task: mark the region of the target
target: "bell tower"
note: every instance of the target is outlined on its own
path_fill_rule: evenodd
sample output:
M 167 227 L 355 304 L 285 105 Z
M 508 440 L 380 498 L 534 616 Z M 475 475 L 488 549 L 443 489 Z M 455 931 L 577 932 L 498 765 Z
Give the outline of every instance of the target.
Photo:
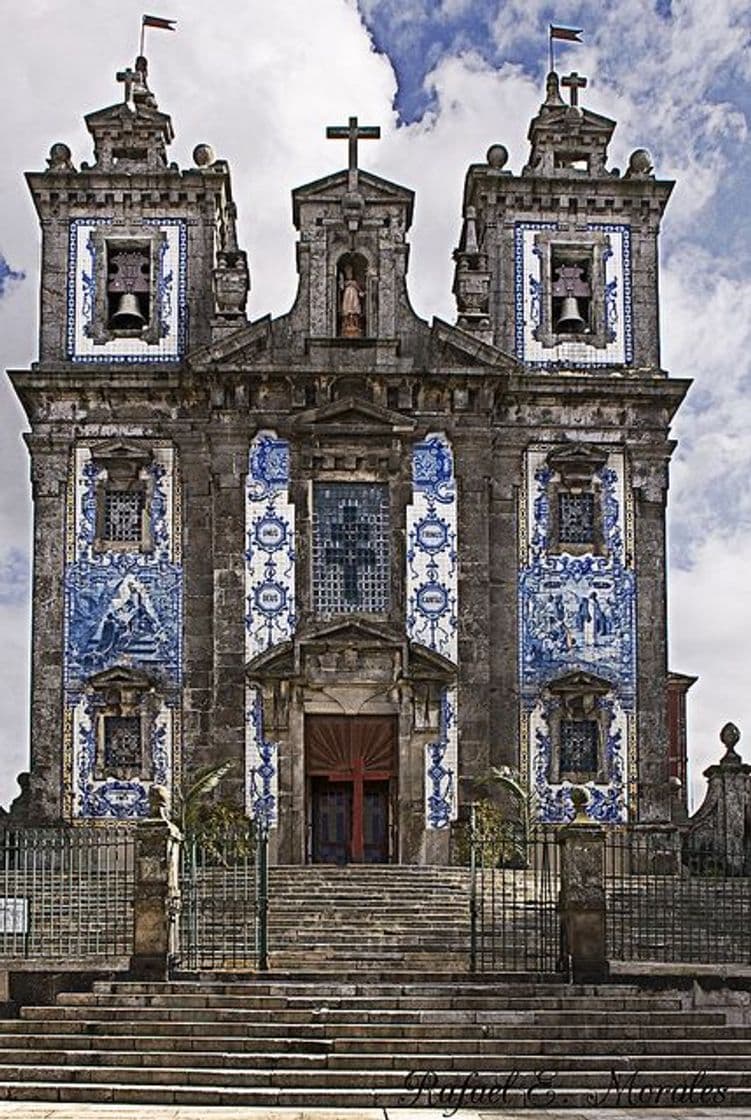
M 127 819 L 145 815 L 151 786 L 174 787 L 180 778 L 184 730 L 195 737 L 198 718 L 189 697 L 205 678 L 205 658 L 195 676 L 192 615 L 198 611 L 205 629 L 210 608 L 186 551 L 202 545 L 183 523 L 184 487 L 199 506 L 207 491 L 205 454 L 189 420 L 203 400 L 202 386 L 185 386 L 185 354 L 244 325 L 249 278 L 245 254 L 237 246 L 229 169 L 204 143 L 195 147 L 193 168 L 183 169 L 167 159 L 174 128 L 151 91 L 145 57 L 117 74 L 121 100 L 84 118 L 93 142 L 93 161 L 76 167 L 67 144 L 53 143 L 45 171 L 28 173 L 27 180 L 41 222 L 42 260 L 39 357 L 30 370 L 12 372 L 12 381 L 29 417 L 34 506 L 34 558 L 31 797 L 36 820 Z
M 494 475 L 495 531 L 501 550 L 516 546 L 517 598 L 513 608 L 499 597 L 492 629 L 520 634 L 515 669 L 498 667 L 498 738 L 514 723 L 519 727 L 519 769 L 538 799 L 543 818 L 554 821 L 571 817 L 570 790 L 576 784 L 587 788 L 593 820 L 666 819 L 669 811 L 668 754 L 665 703 L 667 672 L 665 517 L 669 459 L 673 449 L 667 426 L 688 385 L 668 378 L 660 366 L 657 275 L 659 226 L 673 183 L 656 180 L 648 152 L 636 148 L 623 175 L 608 165 L 608 148 L 616 123 L 580 105 L 586 77 L 547 75 L 545 99 L 529 127 L 529 155 L 519 175 L 507 169 L 508 153 L 502 144 L 491 145 L 484 164 L 472 164 L 466 176 L 462 236 L 454 256 L 457 327 L 515 357 L 519 371 L 511 380 L 508 406 L 499 418 Z

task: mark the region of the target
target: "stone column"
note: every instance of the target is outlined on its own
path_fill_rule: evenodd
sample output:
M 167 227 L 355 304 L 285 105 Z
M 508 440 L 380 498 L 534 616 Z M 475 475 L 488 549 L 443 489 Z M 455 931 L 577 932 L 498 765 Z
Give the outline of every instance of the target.
M 130 967 L 130 977 L 142 980 L 163 980 L 167 978 L 170 954 L 176 951 L 176 919 L 179 908 L 179 889 L 178 868 L 180 832 L 168 819 L 145 819 L 137 825 L 135 850 L 134 941 Z
M 609 969 L 607 958 L 605 912 L 604 858 L 605 835 L 603 828 L 576 821 L 559 832 L 560 858 L 560 894 L 559 905 L 566 952 L 571 962 L 573 981 L 577 983 L 598 983 L 607 979 Z

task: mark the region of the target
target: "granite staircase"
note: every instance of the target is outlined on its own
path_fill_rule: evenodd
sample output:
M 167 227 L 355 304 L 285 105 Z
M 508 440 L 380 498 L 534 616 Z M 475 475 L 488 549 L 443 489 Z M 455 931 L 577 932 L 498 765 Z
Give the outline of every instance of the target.
M 468 967 L 470 943 L 469 908 L 469 874 L 467 869 L 423 866 L 359 865 L 278 866 L 270 870 L 268 937 L 271 969 L 289 970 L 304 969 L 328 972 L 382 970 L 392 967 L 407 971 L 461 971 Z
M 390 1107 L 425 1104 L 444 1109 L 463 1103 L 526 1108 L 554 1103 L 561 1108 L 688 1104 L 711 1107 L 715 1116 L 734 1106 L 751 1106 L 751 1026 L 730 1024 L 723 1009 L 693 1010 L 676 995 L 645 993 L 630 985 L 572 986 L 558 982 L 443 973 L 411 975 L 395 968 L 383 973 L 340 972 L 339 976 L 285 973 L 241 979 L 224 975 L 163 983 L 99 982 L 90 993 L 60 995 L 53 1007 L 24 1007 L 20 1019 L 0 1023 L 0 1099 L 18 1100 L 280 1107 Z

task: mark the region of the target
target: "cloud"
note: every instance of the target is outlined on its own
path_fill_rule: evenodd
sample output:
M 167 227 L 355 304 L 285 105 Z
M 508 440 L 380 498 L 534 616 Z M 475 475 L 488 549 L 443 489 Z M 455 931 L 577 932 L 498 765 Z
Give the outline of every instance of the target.
M 256 0 L 224 0 L 221 20 L 203 5 L 184 5 L 176 35 L 153 35 L 148 45 L 152 85 L 162 109 L 172 114 L 177 135 L 170 157 L 189 168 L 194 144 L 207 140 L 231 165 L 243 247 L 248 249 L 253 280 L 250 315 L 283 314 L 291 304 L 297 284 L 290 189 L 344 166 L 345 146 L 325 141 L 325 127 L 357 114 L 363 123 L 382 125 L 382 142 L 362 146 L 362 165 L 417 191 L 408 286 L 418 314 L 454 319 L 451 254 L 459 235 L 463 175 L 495 141 L 507 145 L 515 172 L 527 161 L 526 129 L 542 98 L 551 5 L 545 0 L 281 0 L 273 7 Z M 742 576 L 751 560 L 751 440 L 746 430 L 751 379 L 751 282 L 739 247 L 747 222 L 751 158 L 748 141 L 750 52 L 745 50 L 751 17 L 746 0 L 723 0 L 711 5 L 685 0 L 624 0 L 616 6 L 587 0 L 567 4 L 554 18 L 585 29 L 585 44 L 558 48 L 559 67 L 589 74 L 585 105 L 618 121 L 611 161 L 623 168 L 633 147 L 651 148 L 659 176 L 678 179 L 663 225 L 661 290 L 664 365 L 675 374 L 696 380 L 673 428 L 680 441 L 673 463 L 669 513 L 671 549 L 671 666 L 702 677 L 689 700 L 690 735 L 701 760 L 714 761 L 718 751 L 717 730 L 728 717 L 751 726 L 741 666 L 751 628 Z M 51 142 L 65 140 L 78 163 L 90 159 L 91 144 L 81 117 L 122 97 L 113 74 L 131 61 L 127 48 L 143 9 L 133 0 L 107 5 L 30 0 L 3 13 L 5 85 L 13 91 L 13 111 L 0 121 L 5 158 L 0 165 L 5 268 L 0 323 L 3 364 L 22 368 L 35 359 L 38 224 L 21 176 L 25 169 L 42 169 Z M 29 536 L 28 459 L 19 437 L 24 415 L 7 384 L 0 383 L 0 555 L 6 557 L 6 602 L 0 601 L 0 626 L 11 637 L 0 646 L 0 728 L 5 774 L 23 765 L 19 745 L 25 743 L 27 627 L 20 570 Z
M 0 252 L 0 300 L 9 292 L 10 288 L 13 283 L 19 283 L 25 279 L 25 274 L 20 271 L 14 271 L 10 266 Z
M 29 590 L 29 558 L 17 548 L 8 548 L 0 557 L 0 605 L 18 605 L 26 602 Z

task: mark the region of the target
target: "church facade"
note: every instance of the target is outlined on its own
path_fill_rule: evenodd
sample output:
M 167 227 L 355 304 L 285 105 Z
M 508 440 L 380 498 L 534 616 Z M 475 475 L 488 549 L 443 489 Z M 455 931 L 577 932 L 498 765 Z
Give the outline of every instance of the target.
M 419 319 L 410 306 L 406 285 L 413 192 L 358 168 L 358 142 L 378 133 L 355 120 L 328 133 L 349 140 L 349 168 L 292 191 L 299 285 L 293 308 L 280 318 L 246 319 L 249 267 L 238 241 L 229 167 L 201 143 L 188 170 L 167 161 L 172 121 L 158 109 L 142 58 L 121 74 L 123 101 L 86 117 L 95 161 L 76 168 L 66 145 L 53 144 L 46 171 L 27 175 L 43 232 L 39 361 L 10 375 L 29 418 L 35 521 L 30 810 L 36 820 L 134 820 L 146 814 L 151 786 L 175 791 L 202 767 L 235 758 L 227 788 L 269 831 L 278 861 L 442 862 L 448 859 L 451 826 L 495 766 L 510 766 L 534 792 L 543 821 L 570 819 L 572 787 L 583 786 L 593 821 L 666 821 L 671 809 L 667 714 L 665 519 L 671 419 L 688 386 L 659 368 L 657 232 L 673 184 L 655 179 L 647 152 L 636 149 L 623 176 L 606 165 L 614 123 L 578 105 L 583 78 L 548 75 L 545 100 L 530 126 L 528 162 L 516 176 L 499 144 L 467 172 L 455 269 L 456 324 Z

